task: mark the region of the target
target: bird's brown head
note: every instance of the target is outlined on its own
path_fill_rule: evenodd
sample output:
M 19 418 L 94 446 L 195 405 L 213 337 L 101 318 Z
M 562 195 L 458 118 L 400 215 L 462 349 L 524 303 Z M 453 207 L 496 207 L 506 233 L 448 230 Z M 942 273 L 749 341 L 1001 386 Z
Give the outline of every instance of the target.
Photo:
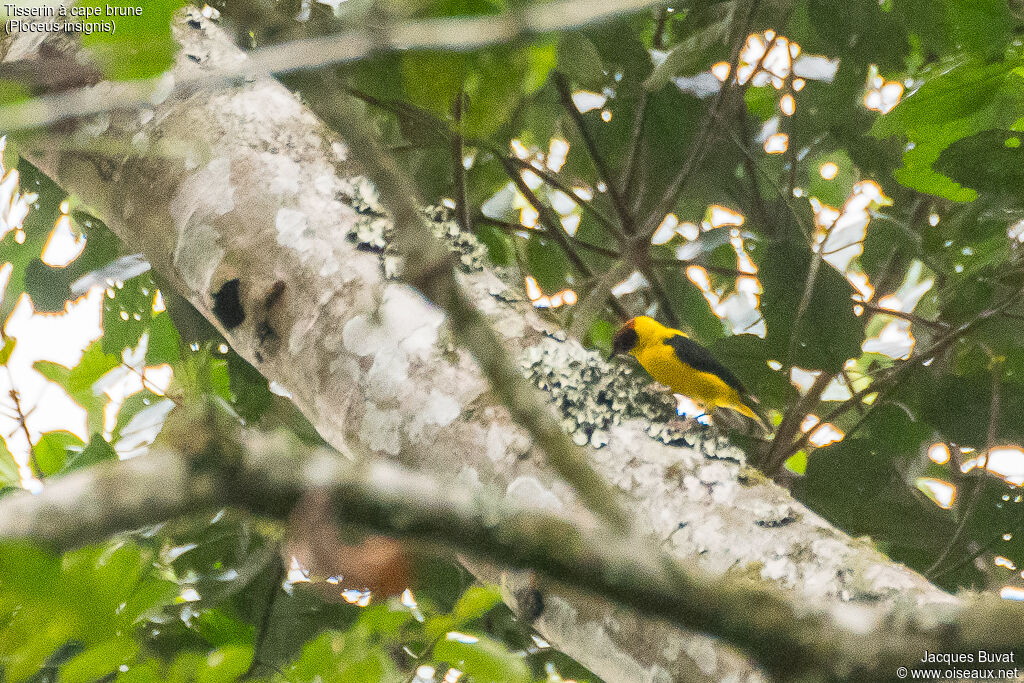
M 640 337 L 635 329 L 636 317 L 626 322 L 618 331 L 614 337 L 613 342 L 613 355 L 624 354 L 628 354 L 636 345 Z

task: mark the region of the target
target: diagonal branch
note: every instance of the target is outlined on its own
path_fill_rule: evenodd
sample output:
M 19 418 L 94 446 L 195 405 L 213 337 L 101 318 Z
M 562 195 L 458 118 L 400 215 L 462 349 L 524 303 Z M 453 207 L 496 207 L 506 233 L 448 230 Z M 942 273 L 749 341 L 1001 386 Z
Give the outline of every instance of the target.
M 632 234 L 634 230 L 634 222 L 631 214 L 619 190 L 617 183 L 598 148 L 597 144 L 579 110 L 573 101 L 568 81 L 562 72 L 555 71 L 552 76 L 559 94 L 562 107 L 571 117 L 584 142 L 589 155 L 597 170 L 599 177 L 605 186 L 625 234 Z
M 521 175 L 507 158 L 501 157 L 500 159 L 513 183 L 518 190 L 538 213 L 541 221 L 545 228 L 545 234 L 551 237 L 562 249 L 574 267 L 584 276 L 588 278 L 594 278 L 594 272 L 578 254 L 566 233 L 562 230 L 560 221 L 552 209 L 542 203 L 536 195 L 528 186 Z M 609 304 L 619 317 L 624 320 L 631 316 L 614 296 L 607 297 Z
M 993 362 L 992 374 L 991 395 L 989 409 L 989 421 L 986 440 L 985 452 L 977 461 L 974 469 L 976 478 L 971 490 L 962 507 L 962 511 L 958 525 L 939 556 L 925 572 L 926 577 L 934 577 L 938 571 L 962 538 L 977 506 L 986 479 L 989 455 L 996 442 L 996 434 L 1000 409 L 1000 394 L 1002 375 L 1002 361 Z
M 538 228 L 527 228 L 520 224 L 493 218 L 481 214 L 476 217 L 475 222 L 491 225 L 500 229 L 507 233 L 512 234 L 527 232 L 538 232 L 545 235 L 548 231 L 545 225 Z M 567 236 L 572 244 L 580 249 L 614 259 L 620 258 L 620 254 L 614 250 L 590 243 L 575 236 Z
M 694 140 L 691 152 L 683 166 L 667 187 L 661 199 L 642 227 L 637 236 L 638 242 L 647 242 L 654 233 L 666 214 L 670 212 L 678 197 L 703 159 L 710 144 L 710 134 L 712 123 L 719 114 L 730 92 L 736 74 L 741 52 L 758 5 L 760 0 L 748 0 L 745 13 L 736 23 L 736 28 L 733 32 L 733 47 L 730 59 L 730 76 L 722 86 L 711 105 L 710 110 Z
M 457 129 L 451 139 L 451 152 L 454 182 L 456 211 L 457 222 L 462 229 L 468 232 L 472 232 L 472 222 L 469 206 L 466 179 L 466 169 L 464 163 L 464 139 L 462 131 L 462 117 L 465 100 L 465 93 L 461 90 L 457 95 L 453 107 L 453 118 Z
M 810 388 L 800 399 L 785 415 L 777 430 L 775 437 L 761 467 L 769 476 L 775 476 L 780 470 L 791 454 L 789 446 L 804 419 L 820 402 L 821 397 L 835 375 L 824 371 L 820 371 Z M 812 428 L 807 433 L 812 433 L 816 430 Z
M 893 368 L 886 374 L 839 405 L 822 418 L 822 422 L 831 422 L 861 403 L 867 395 L 878 392 L 878 396 L 871 406 L 881 405 L 882 399 L 895 386 L 897 381 L 914 369 L 922 367 L 922 363 L 933 357 L 961 337 L 989 318 L 1002 314 L 1015 303 L 1024 292 L 1023 289 L 1015 291 L 994 307 L 983 312 L 971 320 L 946 333 L 925 350 L 914 355 Z M 805 447 L 813 430 L 800 437 L 789 449 L 790 455 Z M 846 438 L 850 437 L 859 429 L 870 414 L 870 409 L 846 432 Z
M 581 449 L 574 445 L 535 390 L 512 361 L 486 319 L 469 300 L 458 283 L 446 247 L 432 235 L 414 199 L 418 195 L 411 181 L 383 149 L 348 97 L 335 88 L 323 87 L 308 95 L 310 105 L 329 125 L 346 132 L 346 139 L 354 155 L 374 182 L 393 219 L 396 235 L 395 245 L 405 259 L 403 278 L 445 311 L 456 339 L 470 351 L 511 414 L 541 446 L 553 468 L 571 485 L 588 507 L 620 531 L 629 528 L 629 518 L 612 489 L 588 464 Z M 555 228 L 549 233 L 561 236 Z
M 715 579 L 691 564 L 670 558 L 654 542 L 603 528 L 577 526 L 564 517 L 506 505 L 497 499 L 482 500 L 386 461 L 355 463 L 327 449 L 307 446 L 283 431 L 272 434 L 242 429 L 223 418 L 210 420 L 207 415 L 175 415 L 174 425 L 149 454 L 126 462 L 102 463 L 54 482 L 39 495 L 19 493 L 0 501 L 0 540 L 25 539 L 64 549 L 164 519 L 229 506 L 283 521 L 304 496 L 315 490 L 325 497 L 334 524 L 355 526 L 397 538 L 447 548 L 508 567 L 533 569 L 559 583 L 724 639 L 749 653 L 771 674 L 790 680 L 883 679 L 898 667 L 917 663 L 923 651 L 952 652 L 1001 649 L 1024 645 L 1024 612 L 1000 601 L 965 600 L 930 606 L 933 616 L 927 620 L 903 620 L 914 625 L 894 632 L 883 607 L 844 606 L 846 617 L 800 605 L 773 586 L 730 574 Z

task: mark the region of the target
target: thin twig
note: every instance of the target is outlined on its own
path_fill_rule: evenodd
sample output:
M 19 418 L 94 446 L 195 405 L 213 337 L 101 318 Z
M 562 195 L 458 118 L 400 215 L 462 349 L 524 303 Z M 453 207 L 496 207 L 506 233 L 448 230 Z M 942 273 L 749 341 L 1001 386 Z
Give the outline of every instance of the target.
M 729 78 L 723 84 L 711 105 L 709 114 L 705 119 L 692 145 L 691 152 L 681 169 L 669 184 L 660 200 L 637 236 L 638 241 L 649 240 L 666 214 L 670 212 L 678 197 L 706 154 L 712 122 L 730 93 L 732 84 L 735 79 L 741 52 L 746 40 L 753 17 L 759 4 L 759 0 L 749 0 L 745 14 L 737 24 L 738 30 L 732 31 L 734 43 L 730 60 Z
M 593 203 L 582 198 L 554 175 L 528 161 L 501 150 L 496 144 L 484 139 L 471 137 L 467 138 L 463 137 L 463 143 L 488 151 L 500 162 L 512 181 L 514 173 L 505 162 L 510 162 L 524 171 L 528 171 L 536 175 L 549 185 L 567 196 L 584 211 L 592 215 L 611 235 L 620 240 L 624 236 L 619 226 L 596 207 Z M 413 107 L 408 106 L 401 102 L 381 99 L 351 86 L 344 88 L 347 93 L 372 106 L 402 118 L 411 119 L 428 125 L 433 132 L 450 140 L 457 134 L 443 121 Z
M 749 134 L 747 123 L 748 114 L 746 108 L 737 108 L 737 119 L 740 132 L 740 137 L 723 123 L 720 112 L 715 112 L 714 117 L 720 128 L 724 130 L 742 154 L 745 173 L 749 184 L 752 197 L 751 204 L 756 215 L 756 220 L 768 234 L 773 234 L 775 230 L 765 205 L 758 179 L 758 175 L 762 170 L 754 157 L 742 142 L 748 138 Z M 781 188 L 776 187 L 781 196 Z
M 800 428 L 806 416 L 812 412 L 820 403 L 821 397 L 835 375 L 821 370 L 809 389 L 786 413 L 778 428 L 769 450 L 764 459 L 763 471 L 770 476 L 774 476 L 790 456 L 788 445 L 792 442 L 794 436 Z M 808 429 L 808 434 L 812 434 L 818 426 Z
M 507 159 L 502 158 L 501 161 L 517 189 L 538 214 L 541 222 L 546 228 L 544 233 L 551 238 L 562 248 L 573 267 L 586 277 L 592 277 L 593 273 L 589 266 L 579 255 L 569 241 L 567 234 L 561 229 L 561 221 L 552 209 L 541 202 L 537 196 Z
M 928 320 L 912 313 L 884 308 L 874 303 L 868 302 L 862 302 L 858 304 L 868 311 L 881 315 L 890 316 L 936 329 L 944 330 L 948 330 L 950 326 L 948 323 L 938 320 Z
M 791 215 L 809 242 L 812 236 L 812 230 L 807 226 L 793 202 L 793 197 L 791 193 L 787 194 L 785 190 L 774 178 L 758 165 L 756 157 L 731 128 L 723 119 L 720 112 L 713 112 L 713 116 L 719 127 L 727 136 L 744 156 L 747 163 L 772 187 L 788 209 Z
M 800 336 L 800 324 L 809 306 L 816 280 L 819 273 L 823 258 L 820 251 L 815 250 L 812 256 L 802 295 L 793 321 L 792 327 L 789 331 L 790 339 L 787 350 L 786 364 L 791 365 L 797 341 Z
M 634 230 L 634 224 L 632 216 L 619 191 L 617 183 L 598 148 L 596 141 L 591 134 L 582 115 L 573 101 L 568 81 L 562 72 L 554 71 L 553 78 L 563 108 L 573 120 L 582 138 L 599 176 L 605 185 L 613 207 L 619 219 L 622 230 L 625 234 L 632 234 Z
M 638 268 L 647 280 L 651 289 L 661 304 L 661 310 L 672 327 L 676 328 L 680 327 L 681 319 L 676 315 L 666 288 L 655 268 L 648 263 L 641 263 Z
M 660 50 L 665 48 L 665 31 L 667 27 L 669 11 L 669 7 L 662 7 L 658 14 L 658 19 L 653 33 L 652 42 L 653 47 Z
M 649 93 L 645 87 L 640 95 L 628 153 L 619 180 L 619 187 L 624 198 L 632 195 L 635 182 L 635 168 L 644 140 L 643 131 L 644 131 L 648 108 L 648 101 Z
M 469 208 L 464 161 L 465 156 L 462 129 L 462 116 L 465 98 L 464 91 L 460 90 L 456 97 L 452 110 L 456 129 L 451 141 L 451 150 L 455 190 L 456 218 L 461 228 L 468 232 L 472 232 L 472 222 Z
M 479 223 L 489 224 L 511 234 L 526 232 L 536 232 L 547 235 L 548 231 L 545 225 L 538 228 L 528 228 L 520 224 L 493 218 L 479 214 L 475 220 Z M 616 259 L 620 257 L 620 253 L 614 250 L 590 243 L 571 235 L 567 235 L 572 244 L 584 250 L 610 258 Z
M 1017 301 L 1024 289 L 1020 289 L 1009 295 L 1001 302 L 993 308 L 983 312 L 971 320 L 946 333 L 924 351 L 914 355 L 899 365 L 889 368 L 889 372 L 833 409 L 821 422 L 831 422 L 862 401 L 865 396 L 878 392 L 878 396 L 872 405 L 877 406 L 896 381 L 913 369 L 920 367 L 922 362 L 931 358 L 982 322 L 994 316 L 999 315 Z M 806 445 L 810 434 L 804 434 L 790 449 L 790 454 L 797 452 Z M 869 409 L 846 434 L 847 439 L 857 431 L 870 413 Z
M 518 190 L 538 213 L 541 222 L 547 229 L 543 232 L 551 238 L 560 246 L 572 265 L 585 277 L 592 278 L 595 274 L 588 264 L 580 257 L 568 236 L 561 227 L 560 219 L 551 208 L 542 203 L 507 159 L 503 157 L 501 160 Z M 617 299 L 610 296 L 609 304 L 620 318 L 627 319 L 631 316 Z
M 504 154 L 494 145 L 484 142 L 481 147 L 488 149 L 499 159 L 506 159 L 523 170 L 532 172 L 543 180 L 547 184 L 566 195 L 578 206 L 584 211 L 589 213 L 611 234 L 618 239 L 624 237 L 621 228 L 590 201 L 585 200 L 556 177 L 544 169 L 538 168 L 531 163 L 512 154 Z M 471 145 L 482 141 L 470 140 Z
M 754 276 L 756 273 L 748 273 L 738 269 L 712 265 L 703 263 L 697 260 L 689 259 L 659 258 L 653 257 L 647 261 L 653 265 L 667 267 L 678 266 L 683 267 L 698 266 L 710 272 L 729 277 Z
M 1024 504 L 1018 503 L 1021 507 L 1017 520 L 1008 530 L 1001 531 L 996 534 L 976 551 L 968 554 L 956 562 L 951 564 L 944 568 L 929 574 L 928 578 L 934 582 L 941 578 L 958 571 L 972 562 L 986 552 L 992 549 L 999 541 L 1004 540 L 1003 536 L 1007 533 L 1015 535 L 1020 532 L 1024 524 Z
M 957 526 L 942 552 L 939 556 L 924 573 L 929 579 L 938 570 L 960 541 L 964 534 L 968 523 L 972 517 L 980 498 L 980 494 L 985 482 L 989 453 L 995 444 L 998 419 L 1000 408 L 1000 392 L 1002 376 L 1002 362 L 998 360 L 994 362 L 992 370 L 993 376 L 992 380 L 988 427 L 985 452 L 978 460 L 975 465 L 976 479 L 962 509 L 961 517 Z
M 249 667 L 243 678 L 252 676 L 257 666 L 265 665 L 260 659 L 260 654 L 268 633 L 271 618 L 276 599 L 281 590 L 281 585 L 286 575 L 286 569 L 280 553 L 275 553 L 276 559 L 275 567 L 273 571 L 273 581 L 268 590 L 268 595 L 256 634 L 253 649 L 253 657 Z
M 13 387 L 8 394 L 13 401 L 17 417 L 17 421 L 26 439 L 28 453 L 31 466 L 37 476 L 42 479 L 44 474 L 38 463 L 35 453 L 31 435 L 27 427 L 27 415 L 22 409 L 19 392 Z M 10 371 L 8 368 L 8 373 L 10 377 Z

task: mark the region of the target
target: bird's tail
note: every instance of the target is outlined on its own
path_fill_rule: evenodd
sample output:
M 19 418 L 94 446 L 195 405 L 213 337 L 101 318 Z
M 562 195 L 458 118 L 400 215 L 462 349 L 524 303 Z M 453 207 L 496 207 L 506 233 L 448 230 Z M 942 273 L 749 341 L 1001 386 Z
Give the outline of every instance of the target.
M 772 434 L 772 430 L 765 419 L 748 405 L 741 401 L 735 403 L 723 406 L 741 414 L 755 423 L 762 433 L 761 437 L 767 437 Z

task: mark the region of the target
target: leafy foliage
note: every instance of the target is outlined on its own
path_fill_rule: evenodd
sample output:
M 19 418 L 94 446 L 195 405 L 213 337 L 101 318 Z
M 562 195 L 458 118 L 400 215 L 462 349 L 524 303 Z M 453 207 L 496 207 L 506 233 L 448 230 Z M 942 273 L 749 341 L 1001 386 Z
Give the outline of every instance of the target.
M 554 320 L 606 352 L 622 315 L 651 314 L 692 334 L 738 375 L 778 423 L 802 426 L 751 457 L 783 455 L 798 476 L 793 491 L 817 512 L 952 588 L 1019 585 L 1024 556 L 1020 486 L 1024 438 L 1017 417 L 1024 409 L 1022 136 L 1024 131 L 1024 64 L 1019 13 L 1001 0 L 850 0 L 840 12 L 823 0 L 749 4 L 731 0 L 617 16 L 614 20 L 467 50 L 381 52 L 339 69 L 341 83 L 364 104 L 400 164 L 413 171 L 423 199 L 467 197 L 471 228 L 496 262 L 542 290 L 528 292 Z M 461 669 L 472 681 L 535 681 L 552 660 L 568 675 L 588 676 L 552 652 L 535 652 L 524 627 L 498 605 L 494 589 L 469 586 L 458 569 L 424 560 L 414 588 L 418 609 L 379 599 L 366 609 L 336 604 L 299 582 L 279 592 L 281 530 L 222 513 L 212 518 L 181 520 L 59 557 L 23 545 L 0 546 L 0 667 L 5 678 L 225 680 L 246 673 L 289 680 L 384 681 L 408 679 L 418 666 Z M 74 284 L 90 276 L 107 291 L 102 306 L 103 333 L 72 367 L 41 360 L 33 368 L 85 409 L 85 433 L 56 429 L 32 436 L 23 454 L 10 436 L 0 447 L 0 494 L 145 448 L 173 406 L 213 395 L 251 425 L 288 428 L 313 442 L 317 433 L 179 297 L 122 250 L 104 226 L 37 169 L 22 160 L 0 185 L 0 257 L 10 266 L 0 312 L 7 319 L 24 293 L 38 312 L 60 312 L 75 298 Z M 512 0 L 426 0 L 374 3 L 355 0 L 339 3 L 282 3 L 256 11 L 241 1 L 220 7 L 249 45 L 410 20 L 494 17 L 522 8 Z M 180 3 L 158 1 L 113 34 L 95 33 L 82 40 L 107 77 L 129 79 L 157 76 L 176 53 L 168 19 Z M 49 265 L 42 254 L 60 219 L 86 240 L 83 253 L 66 266 Z M 4 75 L 0 101 L 27 98 L 37 84 Z M 826 421 L 845 438 L 826 445 L 808 425 Z M 15 337 L 4 336 L 0 362 L 6 369 L 19 352 Z M 819 396 L 805 396 L 814 376 L 830 379 Z M 32 199 L 23 222 L 13 188 Z M 133 386 L 115 405 L 108 389 Z M 4 152 L 6 168 L 15 157 L 13 141 Z M 28 419 L 17 406 L 18 434 Z

